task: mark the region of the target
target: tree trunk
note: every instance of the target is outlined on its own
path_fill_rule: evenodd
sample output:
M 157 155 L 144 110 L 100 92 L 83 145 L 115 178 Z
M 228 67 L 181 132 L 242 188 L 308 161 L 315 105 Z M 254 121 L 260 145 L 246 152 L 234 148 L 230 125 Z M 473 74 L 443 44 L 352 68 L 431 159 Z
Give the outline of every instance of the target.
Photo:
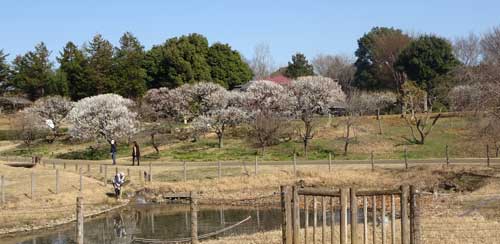
M 217 133 L 218 138 L 218 142 L 219 148 L 223 148 L 223 134 L 221 133 Z
M 305 136 L 303 140 L 304 150 L 304 155 L 307 160 L 307 154 L 308 156 L 307 152 L 308 142 L 309 140 L 307 136 Z
M 151 141 L 152 145 L 155 150 L 157 154 L 159 154 L 159 150 L 158 146 L 155 141 L 155 134 L 157 133 L 151 133 Z
M 344 156 L 346 156 L 348 151 L 348 149 L 350 138 L 350 129 L 351 125 L 349 120 L 351 119 L 349 117 L 348 120 L 346 127 L 346 133 L 344 149 Z

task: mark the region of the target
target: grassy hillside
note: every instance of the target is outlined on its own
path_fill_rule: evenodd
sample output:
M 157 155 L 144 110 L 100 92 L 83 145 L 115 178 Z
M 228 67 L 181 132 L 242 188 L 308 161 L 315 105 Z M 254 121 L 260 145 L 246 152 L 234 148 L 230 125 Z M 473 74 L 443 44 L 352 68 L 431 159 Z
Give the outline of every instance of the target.
M 334 118 L 329 122 L 327 118 L 322 119 L 318 125 L 316 134 L 310 143 L 308 159 L 327 159 L 330 152 L 335 155 L 335 159 L 365 159 L 370 157 L 370 152 L 374 151 L 375 158 L 403 158 L 404 147 L 407 147 L 409 158 L 421 158 L 444 157 L 445 153 L 445 145 L 449 144 L 449 152 L 451 157 L 484 157 L 486 141 L 482 138 L 473 137 L 473 133 L 469 130 L 471 123 L 468 119 L 461 117 L 447 117 L 440 119 L 423 146 L 410 143 L 406 138 L 410 137 L 410 132 L 404 120 L 396 116 L 387 116 L 382 119 L 383 135 L 378 135 L 378 124 L 374 117 L 360 117 L 350 134 L 355 136 L 351 142 L 347 155 L 343 155 L 345 128 L 344 118 Z M 252 160 L 257 154 L 264 160 L 290 160 L 295 151 L 299 158 L 304 158 L 302 142 L 298 136 L 289 141 L 276 145 L 267 148 L 264 154 L 245 137 L 245 132 L 243 128 L 233 128 L 227 134 L 223 149 L 218 149 L 217 140 L 213 134 L 207 134 L 196 142 L 180 141 L 169 135 L 160 135 L 157 140 L 167 142 L 162 144 L 160 153 L 156 154 L 151 146 L 148 133 L 141 133 L 131 138 L 141 143 L 143 160 L 178 160 L 201 161 L 232 160 Z M 96 160 L 109 158 L 109 150 L 106 144 L 97 150 L 92 151 L 88 148 L 93 143 L 76 143 L 66 138 L 49 144 L 43 140 L 39 140 L 29 149 L 20 142 L 11 141 L 10 143 L 19 143 L 16 147 L 3 150 L 2 155 L 12 155 L 25 156 L 36 154 L 48 157 L 71 159 L 92 159 Z M 119 141 L 119 157 L 125 158 L 130 157 L 131 146 L 127 145 L 125 141 Z M 491 148 L 491 155 L 495 154 L 495 148 Z M 301 126 L 298 121 L 293 126 Z

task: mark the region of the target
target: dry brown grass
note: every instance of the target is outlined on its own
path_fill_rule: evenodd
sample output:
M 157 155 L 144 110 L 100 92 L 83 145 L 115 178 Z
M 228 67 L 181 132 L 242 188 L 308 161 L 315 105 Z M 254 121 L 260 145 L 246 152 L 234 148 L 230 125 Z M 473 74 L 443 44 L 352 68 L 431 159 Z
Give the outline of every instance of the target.
M 26 168 L 15 168 L 0 164 L 0 172 L 5 178 L 5 190 L 6 204 L 0 207 L 0 233 L 10 232 L 17 230 L 27 230 L 65 222 L 72 219 L 74 216 L 76 197 L 83 196 L 86 212 L 86 214 L 96 213 L 112 206 L 119 204 L 115 199 L 111 199 L 105 194 L 112 191 L 111 186 L 104 187 L 101 183 L 91 178 L 83 177 L 84 188 L 82 193 L 79 190 L 79 175 L 75 173 L 60 171 L 60 193 L 55 195 L 55 171 L 49 168 L 45 168 L 38 166 L 30 169 Z M 33 199 L 31 195 L 31 175 L 33 172 L 35 176 L 35 193 Z

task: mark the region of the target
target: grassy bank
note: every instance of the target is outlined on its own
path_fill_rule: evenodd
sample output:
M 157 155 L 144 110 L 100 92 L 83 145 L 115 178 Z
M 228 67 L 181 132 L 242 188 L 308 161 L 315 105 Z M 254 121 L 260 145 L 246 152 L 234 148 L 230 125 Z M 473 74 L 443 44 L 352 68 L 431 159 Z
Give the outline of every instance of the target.
M 372 150 L 376 158 L 387 159 L 398 159 L 403 158 L 405 146 L 408 149 L 408 158 L 428 158 L 445 157 L 445 146 L 449 145 L 449 157 L 485 157 L 485 146 L 487 142 L 485 138 L 476 137 L 470 129 L 472 123 L 463 117 L 447 117 L 440 119 L 423 146 L 409 143 L 410 131 L 405 121 L 397 116 L 385 116 L 382 121 L 383 133 L 378 135 L 378 124 L 374 117 L 360 117 L 350 134 L 355 136 L 350 140 L 348 153 L 344 156 L 345 129 L 344 118 L 336 118 L 329 122 L 328 119 L 322 119 L 308 149 L 308 158 L 312 160 L 319 159 L 327 159 L 330 153 L 337 159 L 369 159 Z M 143 160 L 166 161 L 204 161 L 251 160 L 257 155 L 263 160 L 290 160 L 295 152 L 299 159 L 304 158 L 302 143 L 298 136 L 274 146 L 267 147 L 264 153 L 245 137 L 245 131 L 242 127 L 229 130 L 223 148 L 218 148 L 217 140 L 213 134 L 207 134 L 195 142 L 178 140 L 172 135 L 159 135 L 157 140 L 165 142 L 161 147 L 158 155 L 151 146 L 149 135 L 145 133 L 140 133 L 130 139 L 139 141 L 142 149 Z M 99 149 L 91 150 L 92 143 L 79 143 L 66 139 L 50 144 L 42 140 L 37 141 L 32 147 L 28 148 L 20 142 L 17 147 L 4 150 L 1 154 L 8 155 L 26 156 L 34 154 L 57 158 L 100 160 L 109 159 L 109 146 L 103 143 Z M 124 141 L 119 141 L 118 156 L 124 158 L 130 157 L 132 147 Z M 492 144 L 490 154 L 495 156 L 495 150 Z M 301 125 L 297 122 L 293 127 Z

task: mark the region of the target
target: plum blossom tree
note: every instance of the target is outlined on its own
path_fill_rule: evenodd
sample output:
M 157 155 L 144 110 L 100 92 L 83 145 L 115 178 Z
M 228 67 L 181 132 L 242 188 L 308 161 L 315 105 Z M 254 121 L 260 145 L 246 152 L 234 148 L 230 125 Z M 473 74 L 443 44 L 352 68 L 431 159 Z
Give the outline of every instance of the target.
M 115 94 L 103 94 L 82 99 L 77 102 L 69 114 L 68 119 L 71 124 L 70 133 L 74 138 L 85 140 L 94 139 L 104 139 L 108 141 L 135 133 L 138 126 L 138 121 L 136 120 L 137 114 L 130 109 L 135 103 L 131 100 L 127 99 Z
M 314 137 L 317 118 L 319 114 L 327 114 L 331 108 L 338 106 L 343 106 L 346 97 L 339 84 L 335 81 L 333 79 L 319 76 L 306 76 L 304 77 L 300 77 L 292 82 L 290 88 L 292 99 L 292 113 L 298 117 L 304 123 L 304 129 L 301 134 L 304 147 L 304 153 L 307 158 L 307 149 L 309 141 Z
M 219 148 L 222 148 L 224 144 L 224 134 L 227 128 L 238 125 L 246 119 L 246 113 L 240 108 L 241 94 L 234 92 L 229 92 L 224 89 L 212 93 L 205 97 L 204 101 L 207 108 L 211 109 L 207 110 L 203 114 L 195 119 L 192 124 L 195 130 L 208 131 L 212 130 L 217 135 Z
M 28 148 L 31 153 L 31 146 L 34 140 L 38 138 L 42 134 L 43 134 L 47 131 L 46 126 L 42 126 L 44 122 L 40 117 L 26 109 L 24 109 L 15 115 L 15 118 L 11 122 L 14 129 L 19 132 L 19 136 L 20 138 Z
M 280 138 L 286 134 L 286 128 L 288 128 L 290 117 L 290 112 L 289 107 L 291 103 L 291 97 L 288 89 L 280 85 L 270 81 L 262 80 L 254 81 L 248 88 L 245 97 L 243 106 L 248 114 L 249 118 L 250 131 L 249 135 L 261 149 L 261 153 L 264 154 L 265 148 L 279 142 Z
M 55 140 L 56 136 L 61 124 L 66 118 L 73 106 L 73 102 L 68 99 L 61 96 L 50 96 L 41 98 L 36 101 L 33 106 L 27 109 L 28 112 L 32 113 L 40 118 L 38 121 L 40 122 L 50 130 Z

